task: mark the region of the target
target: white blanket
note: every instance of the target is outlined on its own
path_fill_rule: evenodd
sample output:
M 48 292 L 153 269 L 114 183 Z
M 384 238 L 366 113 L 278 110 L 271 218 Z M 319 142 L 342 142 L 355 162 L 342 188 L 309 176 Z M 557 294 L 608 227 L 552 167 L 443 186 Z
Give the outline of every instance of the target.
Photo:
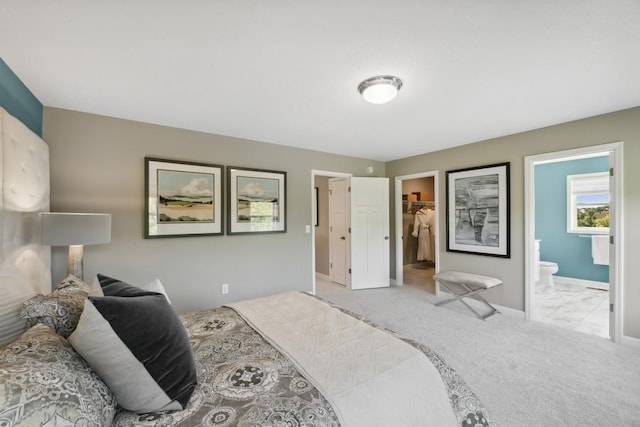
M 290 358 L 303 375 L 316 386 L 333 406 L 343 427 L 453 426 L 457 424 L 444 384 L 437 370 L 423 353 L 412 346 L 379 329 L 370 326 L 308 295 L 296 292 L 291 292 L 268 297 L 228 304 L 273 345 Z

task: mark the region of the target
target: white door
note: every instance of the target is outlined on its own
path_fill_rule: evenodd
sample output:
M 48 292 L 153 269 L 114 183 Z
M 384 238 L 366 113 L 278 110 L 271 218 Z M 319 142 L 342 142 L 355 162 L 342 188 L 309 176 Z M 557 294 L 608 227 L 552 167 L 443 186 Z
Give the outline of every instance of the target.
M 388 287 L 390 282 L 389 247 L 389 185 L 388 178 L 361 178 L 351 177 L 350 182 L 351 254 L 351 289 L 358 289 Z
M 348 229 L 349 225 L 348 204 L 347 190 L 348 182 L 346 178 L 331 178 L 329 181 L 329 257 L 330 264 L 329 275 L 331 281 L 347 286 L 348 280 L 348 260 L 349 248 Z

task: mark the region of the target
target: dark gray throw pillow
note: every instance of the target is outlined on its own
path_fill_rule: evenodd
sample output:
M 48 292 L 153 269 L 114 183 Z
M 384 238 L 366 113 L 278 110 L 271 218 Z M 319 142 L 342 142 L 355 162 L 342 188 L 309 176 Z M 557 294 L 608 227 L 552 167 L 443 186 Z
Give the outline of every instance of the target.
M 134 286 L 120 280 L 101 274 L 97 274 L 98 280 L 103 292 L 103 296 L 117 296 L 128 297 L 144 295 L 151 293 L 157 293 L 151 291 L 145 290 L 139 287 Z
M 195 364 L 188 336 L 181 320 L 162 294 L 143 290 L 111 278 L 107 278 L 111 287 L 103 288 L 105 297 L 89 297 L 76 329 L 68 339 L 75 349 L 103 379 L 110 388 L 121 406 L 128 410 L 140 413 L 181 410 L 186 406 L 197 383 Z

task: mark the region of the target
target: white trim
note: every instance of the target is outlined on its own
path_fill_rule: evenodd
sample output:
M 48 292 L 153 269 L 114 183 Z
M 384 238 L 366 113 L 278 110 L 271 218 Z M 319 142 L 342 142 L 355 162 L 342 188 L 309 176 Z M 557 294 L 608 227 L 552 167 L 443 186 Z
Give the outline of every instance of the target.
M 580 194 L 584 194 L 584 192 L 574 191 L 573 183 L 592 178 L 600 177 L 607 185 L 606 194 L 608 194 L 609 178 L 609 172 L 600 172 L 568 175 L 566 175 L 567 187 L 567 195 L 566 199 L 567 205 L 566 213 L 567 217 L 566 222 L 566 229 L 567 233 L 571 233 L 578 234 L 582 233 L 595 234 L 609 234 L 609 227 L 579 227 L 577 224 L 577 196 Z M 596 194 L 605 194 L 604 189 L 601 191 Z
M 395 270 L 396 274 L 395 282 L 395 286 L 403 286 L 404 282 L 403 263 L 403 241 L 402 237 L 404 232 L 403 228 L 402 201 L 402 181 L 421 178 L 433 177 L 434 181 L 434 194 L 433 198 L 435 205 L 435 217 L 434 221 L 436 232 L 435 236 L 439 236 L 440 231 L 439 220 L 440 215 L 439 196 L 439 183 L 438 185 L 439 172 L 436 170 L 394 177 L 395 201 L 394 205 L 395 217 L 395 246 L 396 266 Z M 440 255 L 439 242 L 439 238 L 435 238 L 435 273 L 439 272 Z M 436 283 L 435 292 L 435 296 L 440 296 L 440 288 L 438 283 Z
M 627 335 L 622 335 L 621 340 L 621 344 L 627 347 L 632 348 L 638 350 L 640 350 L 640 339 L 633 337 L 625 336 Z
M 614 308 L 614 330 L 613 338 L 614 342 L 620 342 L 623 336 L 624 306 L 623 302 L 624 282 L 624 214 L 623 158 L 623 142 L 617 142 L 612 150 L 614 157 L 614 172 L 615 176 L 614 183 L 614 222 L 611 231 L 611 235 L 614 235 L 614 268 L 612 272 L 610 269 L 610 282 L 613 275 Z
M 603 282 L 587 280 L 575 278 L 559 276 L 553 276 L 555 283 L 560 283 L 580 286 L 598 289 L 609 291 L 609 282 Z
M 313 219 L 313 207 L 315 203 L 315 196 L 314 192 L 315 184 L 315 176 L 340 177 L 350 177 L 354 175 L 352 173 L 336 172 L 319 170 L 311 169 L 310 195 L 311 217 L 310 216 L 311 239 L 311 261 L 312 283 L 312 288 L 311 293 L 315 295 L 316 293 L 316 268 L 315 263 L 316 259 L 315 246 L 316 239 L 315 234 L 315 229 Z
M 599 153 L 610 152 L 614 157 L 615 182 L 611 201 L 614 211 L 614 225 L 611 229 L 611 233 L 614 237 L 613 253 L 614 263 L 610 270 L 611 296 L 615 308 L 614 315 L 612 340 L 619 343 L 622 339 L 623 319 L 623 301 L 622 297 L 624 290 L 624 244 L 623 214 L 624 210 L 623 197 L 623 141 L 603 144 L 524 157 L 525 182 L 524 209 L 525 219 L 525 319 L 533 320 L 535 289 L 534 273 L 535 269 L 535 213 L 533 209 L 535 205 L 534 180 L 534 165 L 557 162 L 581 158 L 594 157 Z

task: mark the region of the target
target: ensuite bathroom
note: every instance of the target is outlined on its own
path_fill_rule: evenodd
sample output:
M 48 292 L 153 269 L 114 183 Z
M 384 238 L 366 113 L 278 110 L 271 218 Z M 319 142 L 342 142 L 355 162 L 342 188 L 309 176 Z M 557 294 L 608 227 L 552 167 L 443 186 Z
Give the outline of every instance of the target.
M 598 336 L 609 337 L 609 306 L 610 302 L 609 281 L 609 152 L 585 157 L 535 164 L 535 216 L 536 258 L 534 320 Z

